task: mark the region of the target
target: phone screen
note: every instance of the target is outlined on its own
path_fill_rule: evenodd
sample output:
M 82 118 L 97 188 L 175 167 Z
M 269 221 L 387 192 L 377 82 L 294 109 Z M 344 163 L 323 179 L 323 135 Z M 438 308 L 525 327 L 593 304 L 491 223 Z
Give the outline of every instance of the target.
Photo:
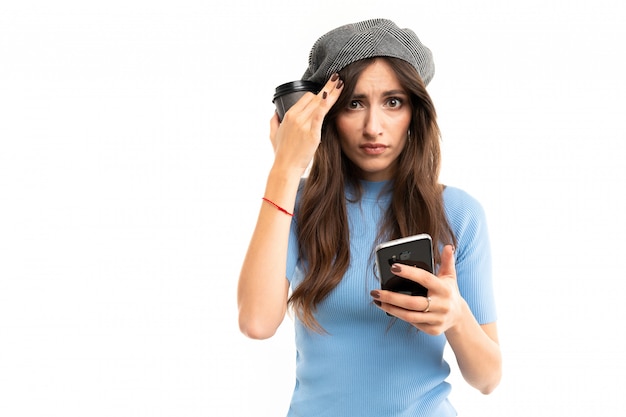
M 395 275 L 389 270 L 394 263 L 400 263 L 424 269 L 432 273 L 433 271 L 433 262 L 432 239 L 427 233 L 382 243 L 376 247 L 376 260 L 377 268 L 382 289 L 410 295 L 426 296 L 428 291 L 425 287 L 418 283 Z

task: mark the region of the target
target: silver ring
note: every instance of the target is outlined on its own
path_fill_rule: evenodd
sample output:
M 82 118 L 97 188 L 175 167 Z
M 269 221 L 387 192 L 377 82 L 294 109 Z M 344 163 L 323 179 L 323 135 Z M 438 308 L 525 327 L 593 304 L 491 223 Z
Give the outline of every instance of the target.
M 431 303 L 431 299 L 428 295 L 426 298 L 427 302 L 427 305 L 426 308 L 421 312 L 425 313 L 429 312 Z

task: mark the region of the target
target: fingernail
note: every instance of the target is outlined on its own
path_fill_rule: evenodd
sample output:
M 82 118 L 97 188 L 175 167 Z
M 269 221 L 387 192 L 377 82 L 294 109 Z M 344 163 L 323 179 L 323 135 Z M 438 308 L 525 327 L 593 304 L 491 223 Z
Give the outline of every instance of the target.
M 339 80 L 336 85 L 336 88 L 339 89 L 343 86 L 344 83 L 343 80 Z
M 375 290 L 372 290 L 370 293 L 371 296 L 376 299 L 380 298 L 380 294 L 379 291 Z
M 331 77 L 331 81 L 335 81 L 339 78 L 339 74 L 338 73 L 334 73 Z
M 398 264 L 393 264 L 391 267 L 391 271 L 394 272 L 400 272 L 402 269 L 400 265 Z
M 382 303 L 380 301 L 375 300 L 373 301 L 376 306 L 381 307 Z
M 328 94 L 325 90 L 322 95 L 322 98 L 325 99 L 326 99 Z

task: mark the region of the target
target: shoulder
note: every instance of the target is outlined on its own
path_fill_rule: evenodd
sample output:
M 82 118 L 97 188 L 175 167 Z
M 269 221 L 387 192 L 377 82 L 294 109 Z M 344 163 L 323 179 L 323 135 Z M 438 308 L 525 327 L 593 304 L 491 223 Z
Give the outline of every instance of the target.
M 445 210 L 449 216 L 461 216 L 484 215 L 484 210 L 480 202 L 472 195 L 462 189 L 451 186 L 446 186 L 443 192 L 443 199 Z
M 465 232 L 471 231 L 476 232 L 480 229 L 484 228 L 486 223 L 485 213 L 482 204 L 473 196 L 469 193 L 461 189 L 450 186 L 446 186 L 443 192 L 443 199 L 445 211 L 451 226 L 457 237 Z

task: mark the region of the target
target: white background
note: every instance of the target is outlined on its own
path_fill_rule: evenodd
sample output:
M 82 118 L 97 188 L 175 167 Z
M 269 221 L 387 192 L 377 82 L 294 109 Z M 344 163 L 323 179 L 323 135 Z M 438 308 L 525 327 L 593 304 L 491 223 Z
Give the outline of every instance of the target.
M 626 127 L 625 5 L 621 0 L 504 2 L 498 1 L 283 1 L 211 2 L 195 0 L 27 1 L 1 2 L 0 29 L 0 416 L 284 416 L 294 383 L 294 346 L 290 319 L 266 342 L 245 339 L 237 328 L 236 287 L 241 260 L 254 225 L 272 155 L 268 135 L 274 86 L 300 77 L 306 66 L 309 49 L 317 37 L 338 25 L 381 16 L 413 29 L 434 54 L 437 70 L 429 89 L 439 112 L 444 144 L 443 182 L 466 189 L 481 200 L 487 212 L 492 239 L 504 372 L 500 388 L 484 397 L 461 380 L 452 357 L 452 400 L 462 416 L 610 415 L 624 409 L 625 365 L 623 267 L 625 153 Z

